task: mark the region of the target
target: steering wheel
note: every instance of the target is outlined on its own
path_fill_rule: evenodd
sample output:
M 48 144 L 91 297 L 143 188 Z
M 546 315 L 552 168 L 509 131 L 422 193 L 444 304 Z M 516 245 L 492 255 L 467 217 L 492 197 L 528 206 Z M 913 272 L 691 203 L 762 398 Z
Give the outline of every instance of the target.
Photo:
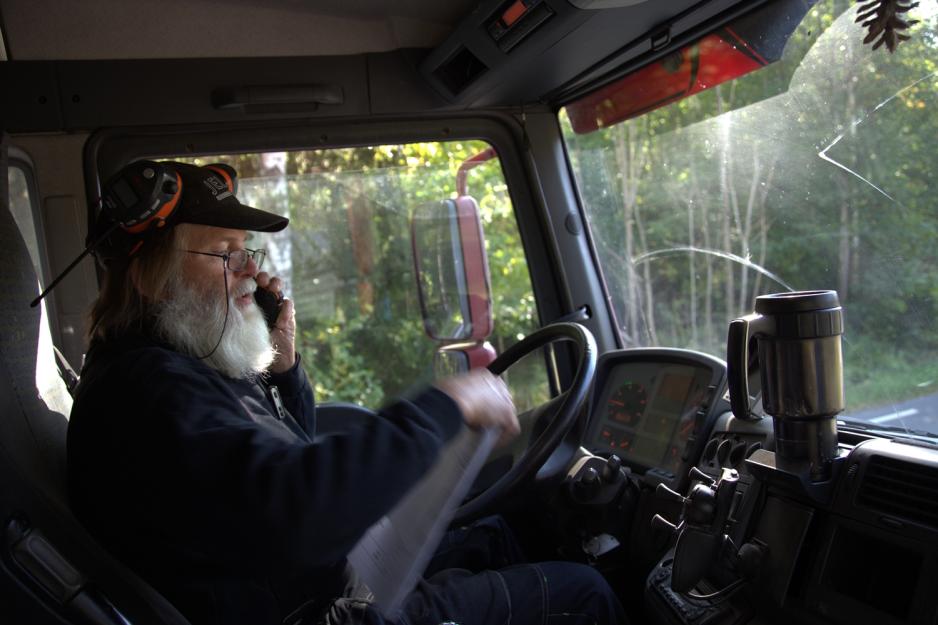
M 487 368 L 493 373 L 499 375 L 531 352 L 549 343 L 561 340 L 570 340 L 575 344 L 577 353 L 577 369 L 573 382 L 567 391 L 548 404 L 560 403 L 553 417 L 512 468 L 488 488 L 458 508 L 454 518 L 454 523 L 465 523 L 485 515 L 490 510 L 502 499 L 515 491 L 538 471 L 551 455 L 572 427 L 586 400 L 594 377 L 597 359 L 597 349 L 593 335 L 588 329 L 577 323 L 563 322 L 544 326 L 512 346 L 494 360 Z

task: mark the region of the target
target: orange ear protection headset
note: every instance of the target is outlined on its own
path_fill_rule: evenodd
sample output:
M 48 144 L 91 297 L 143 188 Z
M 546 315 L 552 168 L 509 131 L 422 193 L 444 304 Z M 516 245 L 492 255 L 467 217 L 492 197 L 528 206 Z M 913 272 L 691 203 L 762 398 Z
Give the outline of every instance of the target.
M 177 209 L 183 190 L 182 178 L 169 163 L 159 163 L 145 160 L 132 163 L 123 168 L 102 186 L 101 214 L 89 233 L 85 249 L 30 305 L 35 306 L 89 253 L 93 253 L 104 265 L 116 259 L 129 257 L 139 250 L 148 235 L 167 225 Z M 229 187 L 233 187 L 232 177 L 218 165 L 211 168 L 222 174 Z
M 103 209 L 128 232 L 138 233 L 153 225 L 161 228 L 176 206 L 181 195 L 182 183 L 179 174 L 165 165 L 149 161 L 140 161 L 127 166 L 105 184 L 102 197 Z
M 134 254 L 142 245 L 147 235 L 166 226 L 176 211 L 183 191 L 182 177 L 169 164 L 150 161 L 138 161 L 125 167 L 107 181 L 102 187 L 101 208 L 102 212 L 86 242 L 92 252 L 104 264 L 118 258 L 125 258 Z

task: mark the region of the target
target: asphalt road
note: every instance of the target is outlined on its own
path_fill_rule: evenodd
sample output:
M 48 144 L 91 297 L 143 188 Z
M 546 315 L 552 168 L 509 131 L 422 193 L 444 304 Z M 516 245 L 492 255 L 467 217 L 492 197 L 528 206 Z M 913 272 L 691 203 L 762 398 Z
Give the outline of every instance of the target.
M 914 431 L 923 431 L 938 434 L 938 393 L 909 400 L 856 411 L 848 410 L 838 418 L 848 420 L 856 420 L 880 426 L 902 428 Z

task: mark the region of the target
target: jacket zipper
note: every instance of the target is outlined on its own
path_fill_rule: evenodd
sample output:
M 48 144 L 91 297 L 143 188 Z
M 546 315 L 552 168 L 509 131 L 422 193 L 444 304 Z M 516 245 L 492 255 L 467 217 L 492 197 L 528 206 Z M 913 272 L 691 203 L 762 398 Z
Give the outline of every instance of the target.
M 278 387 L 275 384 L 268 387 L 271 398 L 275 407 L 275 412 L 278 419 L 282 421 L 287 416 Z

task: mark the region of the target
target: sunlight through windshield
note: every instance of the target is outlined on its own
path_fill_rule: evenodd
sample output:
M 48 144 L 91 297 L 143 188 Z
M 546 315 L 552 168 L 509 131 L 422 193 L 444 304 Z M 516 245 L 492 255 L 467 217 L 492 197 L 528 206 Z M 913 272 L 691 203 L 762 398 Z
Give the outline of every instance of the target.
M 933 143 L 938 135 L 938 37 L 935 2 L 925 3 L 910 15 L 919 21 L 894 53 L 862 44 L 867 31 L 855 23 L 856 4 L 839 0 L 817 3 L 805 12 L 804 3 L 778 3 L 770 6 L 801 5 L 778 49 L 781 58 L 764 60 L 757 53 L 781 26 L 783 20 L 748 18 L 721 30 L 752 43 L 752 55 L 769 66 L 736 71 L 738 78 L 697 85 L 666 106 L 606 119 L 601 105 L 624 108 L 615 84 L 606 87 L 585 112 L 581 101 L 561 111 L 561 120 L 592 236 L 625 346 L 682 346 L 724 357 L 727 322 L 751 311 L 756 295 L 788 290 L 837 289 L 847 322 L 844 341 L 847 419 L 927 437 L 938 433 L 938 254 L 938 209 L 932 182 L 938 175 Z M 703 39 L 680 54 L 702 54 Z M 750 49 L 734 40 L 732 50 Z M 687 59 L 670 59 L 673 69 Z

